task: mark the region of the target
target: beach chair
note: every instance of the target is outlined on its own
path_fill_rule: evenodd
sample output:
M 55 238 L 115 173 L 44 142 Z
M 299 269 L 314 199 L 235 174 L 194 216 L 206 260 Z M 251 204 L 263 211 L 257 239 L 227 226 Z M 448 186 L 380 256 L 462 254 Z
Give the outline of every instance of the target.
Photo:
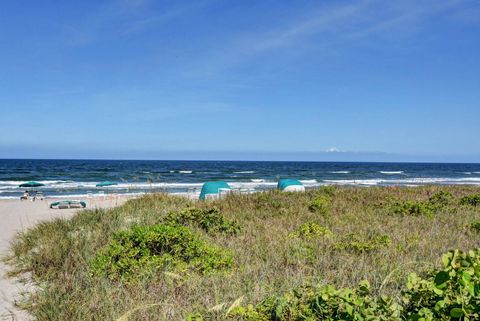
M 39 199 L 43 201 L 44 200 L 44 196 L 43 192 L 37 192 L 35 196 L 35 198 Z

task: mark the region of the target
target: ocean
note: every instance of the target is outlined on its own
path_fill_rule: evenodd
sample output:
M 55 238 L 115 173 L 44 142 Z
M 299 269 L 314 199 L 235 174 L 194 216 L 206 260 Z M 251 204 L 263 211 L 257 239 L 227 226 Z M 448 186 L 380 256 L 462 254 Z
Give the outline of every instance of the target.
M 327 185 L 378 186 L 415 186 L 429 184 L 455 185 L 459 184 L 480 185 L 480 164 L 422 163 L 368 163 L 346 162 L 268 162 L 246 161 L 162 161 L 118 160 L 9 160 L 0 160 L 0 199 L 17 199 L 25 189 L 17 186 L 21 183 L 34 180 L 46 185 L 36 189 L 42 191 L 48 197 L 78 198 L 101 193 L 138 194 L 153 192 L 164 192 L 177 194 L 194 193 L 198 192 L 204 182 L 214 180 L 225 180 L 233 187 L 253 191 L 274 189 L 279 178 L 293 178 L 301 180 L 307 189 Z M 119 184 L 106 188 L 96 188 L 96 184 L 103 181 L 112 181 Z

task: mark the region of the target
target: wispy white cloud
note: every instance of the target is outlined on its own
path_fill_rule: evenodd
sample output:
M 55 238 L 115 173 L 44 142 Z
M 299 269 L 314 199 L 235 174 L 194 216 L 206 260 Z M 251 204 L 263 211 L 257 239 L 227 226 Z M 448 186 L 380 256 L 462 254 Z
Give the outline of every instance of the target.
M 213 0 L 196 1 L 192 3 L 176 3 L 170 6 L 155 10 L 151 8 L 155 3 L 150 0 L 115 0 L 110 2 L 98 5 L 97 9 L 84 17 L 83 20 L 74 22 L 67 27 L 68 44 L 75 46 L 81 46 L 91 44 L 105 39 L 129 36 L 146 31 L 161 24 L 180 17 L 200 8 L 202 8 L 210 4 Z
M 320 45 L 326 42 L 329 44 L 336 43 L 346 40 L 351 41 L 352 38 L 361 38 L 387 31 L 412 30 L 431 16 L 457 8 L 465 0 L 428 1 L 416 1 L 388 2 L 377 0 L 365 0 L 341 5 L 336 4 L 332 6 L 321 6 L 315 11 L 299 17 L 293 17 L 291 21 L 283 26 L 275 27 L 263 33 L 253 35 L 251 39 L 245 40 L 245 45 L 252 53 L 293 47 L 297 48 L 304 43 L 311 45 L 313 41 Z M 394 33 L 388 35 L 394 38 Z
M 384 1 L 380 0 L 362 0 L 349 2 L 320 3 L 316 8 L 294 10 L 289 17 L 276 18 L 269 16 L 259 30 L 249 30 L 234 37 L 205 46 L 196 60 L 186 65 L 188 67 L 178 72 L 188 78 L 209 78 L 228 77 L 232 69 L 241 68 L 260 57 L 271 56 L 275 61 L 279 57 L 286 62 L 284 66 L 289 66 L 288 59 L 295 59 L 313 52 L 317 55 L 315 60 L 342 53 L 347 47 L 351 48 L 359 45 L 363 47 L 384 47 L 394 46 L 395 50 L 412 51 L 412 43 L 407 44 L 408 39 L 416 39 L 417 34 L 428 31 L 428 23 L 433 19 L 441 19 L 470 10 L 480 4 L 472 4 L 472 0 L 447 0 L 443 1 L 427 0 Z M 276 68 L 267 69 L 269 64 L 267 59 L 265 73 L 258 70 L 242 78 L 243 85 L 249 82 L 262 83 L 276 77 Z

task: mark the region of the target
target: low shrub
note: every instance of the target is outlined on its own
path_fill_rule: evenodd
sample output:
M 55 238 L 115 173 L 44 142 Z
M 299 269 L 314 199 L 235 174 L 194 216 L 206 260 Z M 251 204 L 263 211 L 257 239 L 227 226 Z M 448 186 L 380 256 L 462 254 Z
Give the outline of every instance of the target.
M 470 229 L 471 229 L 477 232 L 480 232 L 480 221 L 476 221 L 474 222 L 469 225 Z
M 304 239 L 317 239 L 323 237 L 328 237 L 328 238 L 333 236 L 333 233 L 327 228 L 319 225 L 313 222 L 308 222 L 301 225 L 294 231 L 289 234 L 290 237 L 296 237 Z
M 393 202 L 388 205 L 388 210 L 392 213 L 397 215 L 406 216 L 422 216 L 431 217 L 436 213 L 437 208 L 429 202 L 418 201 L 412 200 L 406 200 L 404 201 L 397 201 Z
M 310 204 L 309 206 L 309 210 L 316 213 L 320 214 L 325 215 L 329 213 L 331 208 L 331 200 L 328 196 L 322 195 L 318 195 L 320 196 L 316 196 Z
M 407 290 L 403 292 L 403 297 L 405 312 L 405 317 L 409 320 L 423 320 L 427 321 L 440 320 L 480 320 L 480 248 L 467 253 L 457 250 L 451 251 L 443 255 L 442 259 L 444 267 L 442 270 L 430 273 L 426 278 L 422 278 L 413 273 L 409 275 L 407 285 Z
M 357 321 L 363 320 L 388 321 L 421 321 L 480 320 L 480 248 L 467 253 L 457 250 L 451 251 L 442 256 L 442 260 L 444 265 L 443 269 L 430 272 L 423 278 L 414 273 L 410 274 L 405 289 L 397 300 L 389 297 L 372 295 L 368 281 L 362 281 L 356 289 L 345 288 L 337 289 L 329 285 L 318 287 L 307 286 L 292 290 L 282 295 L 270 297 L 256 305 L 251 305 L 230 307 L 227 311 L 210 311 L 192 314 L 187 320 L 192 321 L 210 320 L 219 313 L 223 314 L 222 320 L 241 321 L 308 321 L 325 320 L 332 321 L 336 320 Z
M 250 305 L 245 307 L 235 307 L 228 315 L 231 320 L 267 321 L 272 320 L 369 320 L 401 320 L 401 311 L 398 305 L 391 299 L 377 299 L 370 294 L 370 284 L 366 281 L 362 281 L 357 289 L 337 289 L 329 285 L 318 288 L 306 287 L 295 291 L 291 291 L 279 297 L 272 297 L 265 300 L 256 307 Z
M 229 251 L 206 243 L 185 227 L 164 225 L 134 226 L 129 230 L 115 233 L 109 245 L 103 248 L 91 264 L 92 275 L 104 275 L 113 280 L 121 279 L 126 281 L 130 281 L 151 274 L 157 270 L 182 272 L 188 270 L 206 274 L 231 268 L 233 264 L 233 257 Z
M 443 208 L 451 204 L 454 198 L 450 192 L 444 191 L 439 191 L 431 196 L 427 201 L 409 200 L 399 200 L 391 202 L 387 204 L 387 209 L 392 213 L 397 215 L 408 216 L 422 216 L 431 217 Z
M 476 206 L 480 206 L 480 194 L 472 194 L 474 195 L 469 195 L 461 198 L 460 203 L 463 205 L 468 205 L 476 207 Z
M 270 209 L 274 209 L 278 210 L 282 208 L 282 203 L 277 197 L 274 192 L 262 192 L 260 193 L 256 193 L 259 195 L 253 195 L 255 196 L 254 200 L 255 206 L 258 209 L 266 210 Z
M 317 257 L 317 253 L 314 248 L 309 244 L 307 244 L 303 242 L 299 243 L 295 243 L 290 246 L 289 258 L 294 258 L 294 259 L 308 264 L 312 264 L 316 261 Z
M 327 185 L 329 186 L 323 186 L 319 188 L 318 187 L 318 192 L 327 195 L 325 196 L 333 197 L 335 194 L 337 190 L 337 187 L 332 185 Z
M 385 248 L 390 246 L 392 242 L 390 236 L 386 235 L 371 236 L 366 239 L 360 239 L 356 234 L 351 234 L 346 236 L 340 241 L 334 244 L 334 248 L 338 250 L 343 250 L 360 253 L 369 252 Z
M 453 202 L 454 197 L 450 192 L 446 191 L 439 191 L 431 196 L 428 201 L 428 203 L 429 203 L 435 207 L 440 208 L 447 206 Z
M 165 219 L 165 224 L 176 225 L 185 225 L 183 226 L 194 225 L 200 227 L 208 233 L 214 234 L 217 233 L 230 234 L 228 235 L 236 234 L 240 231 L 240 227 L 236 222 L 227 220 L 221 215 L 218 209 L 214 208 L 205 210 L 196 208 L 187 208 L 181 211 L 170 213 Z

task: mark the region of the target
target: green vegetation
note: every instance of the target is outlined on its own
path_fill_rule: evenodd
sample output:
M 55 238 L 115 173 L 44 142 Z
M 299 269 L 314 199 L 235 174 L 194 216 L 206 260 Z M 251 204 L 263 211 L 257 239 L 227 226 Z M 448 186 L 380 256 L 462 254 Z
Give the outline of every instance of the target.
M 383 235 L 371 236 L 366 239 L 362 239 L 358 236 L 354 234 L 351 234 L 344 237 L 341 241 L 337 242 L 334 246 L 335 249 L 344 250 L 361 253 L 373 251 L 381 249 L 390 246 L 392 242 L 391 238 L 387 235 Z
M 217 247 L 213 247 L 201 240 L 185 227 L 162 225 L 143 226 L 135 226 L 128 230 L 115 233 L 109 244 L 95 259 L 92 264 L 92 270 L 95 275 L 104 275 L 111 279 L 136 280 L 150 274 L 160 271 L 173 271 L 184 272 L 190 270 L 205 274 L 231 268 L 234 262 L 231 254 Z
M 468 205 L 476 207 L 476 206 L 480 206 L 480 194 L 475 194 L 471 195 L 468 195 L 461 198 L 460 203 L 463 205 Z
M 451 205 L 454 198 L 451 192 L 441 190 L 434 194 L 426 200 L 398 200 L 388 204 L 388 210 L 393 213 L 398 215 L 405 216 L 422 216 L 431 217 L 434 215 L 440 210 L 449 205 Z
M 165 224 L 190 226 L 195 225 L 212 234 L 219 233 L 232 234 L 237 234 L 240 230 L 239 225 L 234 221 L 229 221 L 219 214 L 219 210 L 215 208 L 209 209 L 188 208 L 178 212 L 173 212 L 168 215 L 165 220 Z
M 236 306 L 223 312 L 225 320 L 268 321 L 305 321 L 326 320 L 330 321 L 341 320 L 387 320 L 396 321 L 409 320 L 413 321 L 456 320 L 480 320 L 480 250 L 476 250 L 465 253 L 455 249 L 442 256 L 443 269 L 429 272 L 425 278 L 420 277 L 415 273 L 410 274 L 405 288 L 399 300 L 390 297 L 373 295 L 369 281 L 362 281 L 357 288 L 351 289 L 347 288 L 337 289 L 329 285 L 318 287 L 304 287 L 287 292 L 280 296 L 269 297 L 256 305 Z M 212 319 L 217 312 L 208 311 L 201 313 L 194 314 L 186 319 L 198 321 Z
M 463 201 L 466 196 L 480 195 L 480 188 L 471 186 L 427 186 L 415 188 L 386 187 L 358 188 L 325 188 L 299 193 L 264 192 L 248 195 L 230 194 L 223 199 L 201 202 L 160 194 L 150 195 L 129 201 L 125 205 L 107 210 L 82 210 L 69 219 L 57 219 L 42 223 L 18 235 L 12 246 L 11 273 L 22 277 L 25 271 L 37 285 L 38 290 L 27 295 L 21 305 L 39 321 L 86 320 L 152 321 L 157 320 L 260 321 L 367 320 L 480 320 L 479 312 L 474 309 L 479 305 L 478 248 L 480 233 L 473 232 L 480 217 L 479 207 Z M 311 205 L 320 197 L 328 212 L 312 210 Z M 442 253 L 450 253 L 442 260 Z M 467 252 L 448 251 L 459 249 Z
M 471 229 L 477 232 L 480 232 L 480 221 L 476 221 L 472 223 L 469 226 Z
M 322 237 L 332 237 L 333 233 L 327 228 L 319 225 L 313 222 L 307 222 L 298 227 L 294 232 L 290 233 L 290 237 L 297 237 L 305 239 L 316 239 Z
M 450 192 L 441 190 L 443 191 L 441 191 L 437 192 L 430 197 L 428 201 L 431 205 L 439 209 L 452 204 L 454 197 Z
M 427 201 L 406 200 L 402 201 L 397 201 L 390 204 L 390 211 L 395 214 L 403 216 L 419 216 L 432 217 L 435 213 L 436 209 L 437 208 Z
M 330 212 L 331 202 L 330 197 L 326 195 L 320 195 L 316 197 L 315 197 L 311 203 L 309 207 L 310 210 L 319 214 L 325 215 L 329 213 Z
M 432 272 L 427 277 L 423 279 L 414 273 L 410 274 L 408 278 L 407 289 L 403 294 L 403 299 L 405 303 L 405 309 L 404 313 L 409 320 L 423 320 L 427 321 L 440 320 L 480 320 L 480 250 L 476 249 L 466 253 L 456 250 L 443 255 L 442 259 L 444 267 L 442 270 Z

